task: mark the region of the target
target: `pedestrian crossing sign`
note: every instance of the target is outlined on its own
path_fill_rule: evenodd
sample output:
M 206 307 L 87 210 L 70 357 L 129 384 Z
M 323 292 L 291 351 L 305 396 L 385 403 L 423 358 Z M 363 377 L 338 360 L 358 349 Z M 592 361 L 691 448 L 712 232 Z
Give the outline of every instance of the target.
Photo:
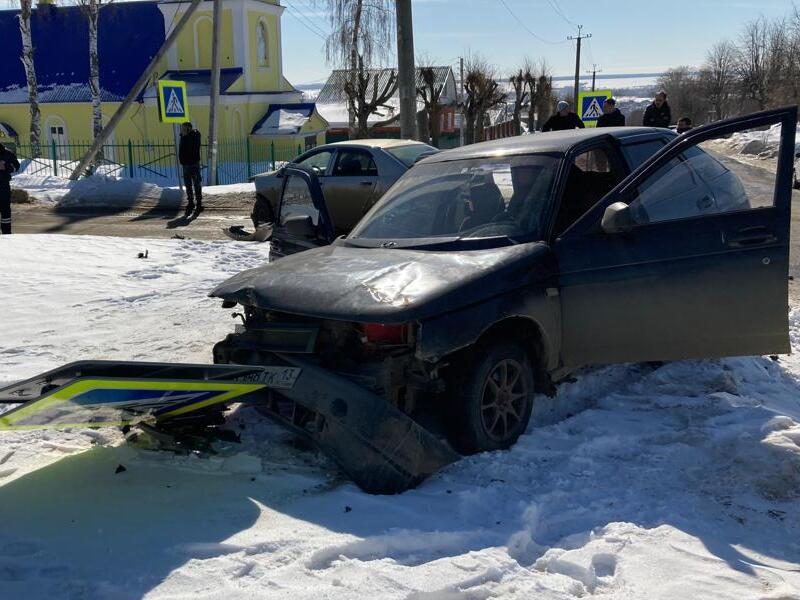
M 181 81 L 160 80 L 158 83 L 158 90 L 159 112 L 161 121 L 165 123 L 181 123 L 189 121 L 189 114 L 188 99 L 185 82 Z
M 580 92 L 578 98 L 578 106 L 581 108 L 579 116 L 585 125 L 591 127 L 596 126 L 598 118 L 603 114 L 603 106 L 605 99 L 613 97 L 612 90 L 601 90 L 599 91 L 590 91 Z

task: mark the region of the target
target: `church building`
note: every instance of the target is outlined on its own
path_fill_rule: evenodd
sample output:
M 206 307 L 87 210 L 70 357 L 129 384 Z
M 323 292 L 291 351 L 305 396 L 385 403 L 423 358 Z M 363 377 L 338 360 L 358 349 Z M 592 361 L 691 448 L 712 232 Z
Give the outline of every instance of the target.
M 283 75 L 281 19 L 284 8 L 278 0 L 223 0 L 220 48 L 222 66 L 217 134 L 221 140 L 253 137 L 287 149 L 307 148 L 324 142 L 327 123 Z M 31 18 L 40 104 L 43 143 L 60 147 L 74 143 L 84 143 L 92 139 L 91 101 L 89 83 L 88 25 L 79 7 L 40 1 Z M 189 2 L 176 0 L 146 1 L 114 2 L 101 9 L 98 29 L 101 96 L 105 121 L 110 118 L 189 6 Z M 179 80 L 187 83 L 190 119 L 207 136 L 211 79 L 212 1 L 204 0 L 157 67 L 153 78 L 115 130 L 109 144 L 139 143 L 172 138 L 172 126 L 159 121 L 156 93 L 157 80 Z M 0 15 L 0 34 L 6 59 L 0 73 L 0 141 L 10 138 L 27 145 L 30 120 L 26 79 L 20 56 L 22 47 L 16 10 L 1 10 Z

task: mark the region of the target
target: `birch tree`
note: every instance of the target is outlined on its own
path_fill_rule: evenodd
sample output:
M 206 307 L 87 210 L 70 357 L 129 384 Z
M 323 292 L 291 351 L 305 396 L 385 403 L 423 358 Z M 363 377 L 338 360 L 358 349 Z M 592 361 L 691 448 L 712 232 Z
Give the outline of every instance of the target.
M 41 156 L 41 119 L 38 98 L 37 80 L 34 61 L 34 48 L 32 38 L 31 26 L 32 0 L 20 0 L 20 13 L 18 17 L 22 44 L 22 53 L 20 59 L 23 64 L 27 81 L 30 116 L 30 134 L 31 158 L 37 158 Z
M 369 72 L 380 60 L 388 57 L 395 31 L 395 18 L 394 3 L 390 0 L 317 0 L 317 3 L 326 6 L 330 15 L 331 33 L 326 39 L 325 50 L 328 63 L 348 71 L 347 82 L 345 92 L 348 96 L 348 101 L 351 138 L 366 135 L 363 127 L 358 126 L 359 114 L 363 123 L 363 114 L 370 109 L 369 105 L 374 104 L 376 108 L 382 104 L 379 100 L 384 91 L 370 90 L 375 93 L 367 95 L 368 86 L 363 85 L 364 80 L 369 78 Z M 354 95 L 359 91 L 364 91 L 363 95 Z
M 92 127 L 93 139 L 97 138 L 103 129 L 102 114 L 102 105 L 100 81 L 100 67 L 98 46 L 99 28 L 99 17 L 101 9 L 111 3 L 114 0 L 76 0 L 87 20 L 89 37 L 89 85 L 91 97 L 92 113 Z M 103 152 L 101 147 L 96 156 L 96 163 L 103 160 Z

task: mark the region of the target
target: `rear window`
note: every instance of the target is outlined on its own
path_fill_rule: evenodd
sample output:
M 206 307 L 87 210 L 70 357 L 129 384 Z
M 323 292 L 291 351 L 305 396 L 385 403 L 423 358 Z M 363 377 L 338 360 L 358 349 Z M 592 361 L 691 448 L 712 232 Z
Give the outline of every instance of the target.
M 421 143 L 419 144 L 414 144 L 385 148 L 386 152 L 387 152 L 402 162 L 408 168 L 412 167 L 420 156 L 425 154 L 435 153 L 439 151 L 434 147 Z
M 661 139 L 655 139 L 642 142 L 625 145 L 622 147 L 622 151 L 628 163 L 631 170 L 635 170 L 640 166 L 648 159 L 666 145 L 665 141 Z

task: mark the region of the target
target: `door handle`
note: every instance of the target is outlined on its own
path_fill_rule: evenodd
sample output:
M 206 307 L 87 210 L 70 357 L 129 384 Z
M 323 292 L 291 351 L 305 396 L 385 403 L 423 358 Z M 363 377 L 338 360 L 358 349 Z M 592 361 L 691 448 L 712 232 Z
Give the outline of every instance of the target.
M 745 247 L 769 244 L 776 242 L 778 238 L 773 234 L 766 231 L 758 233 L 753 232 L 728 239 L 728 245 L 732 247 Z
M 362 181 L 361 180 L 360 185 L 364 186 L 368 186 L 373 184 L 373 182 L 369 181 Z

